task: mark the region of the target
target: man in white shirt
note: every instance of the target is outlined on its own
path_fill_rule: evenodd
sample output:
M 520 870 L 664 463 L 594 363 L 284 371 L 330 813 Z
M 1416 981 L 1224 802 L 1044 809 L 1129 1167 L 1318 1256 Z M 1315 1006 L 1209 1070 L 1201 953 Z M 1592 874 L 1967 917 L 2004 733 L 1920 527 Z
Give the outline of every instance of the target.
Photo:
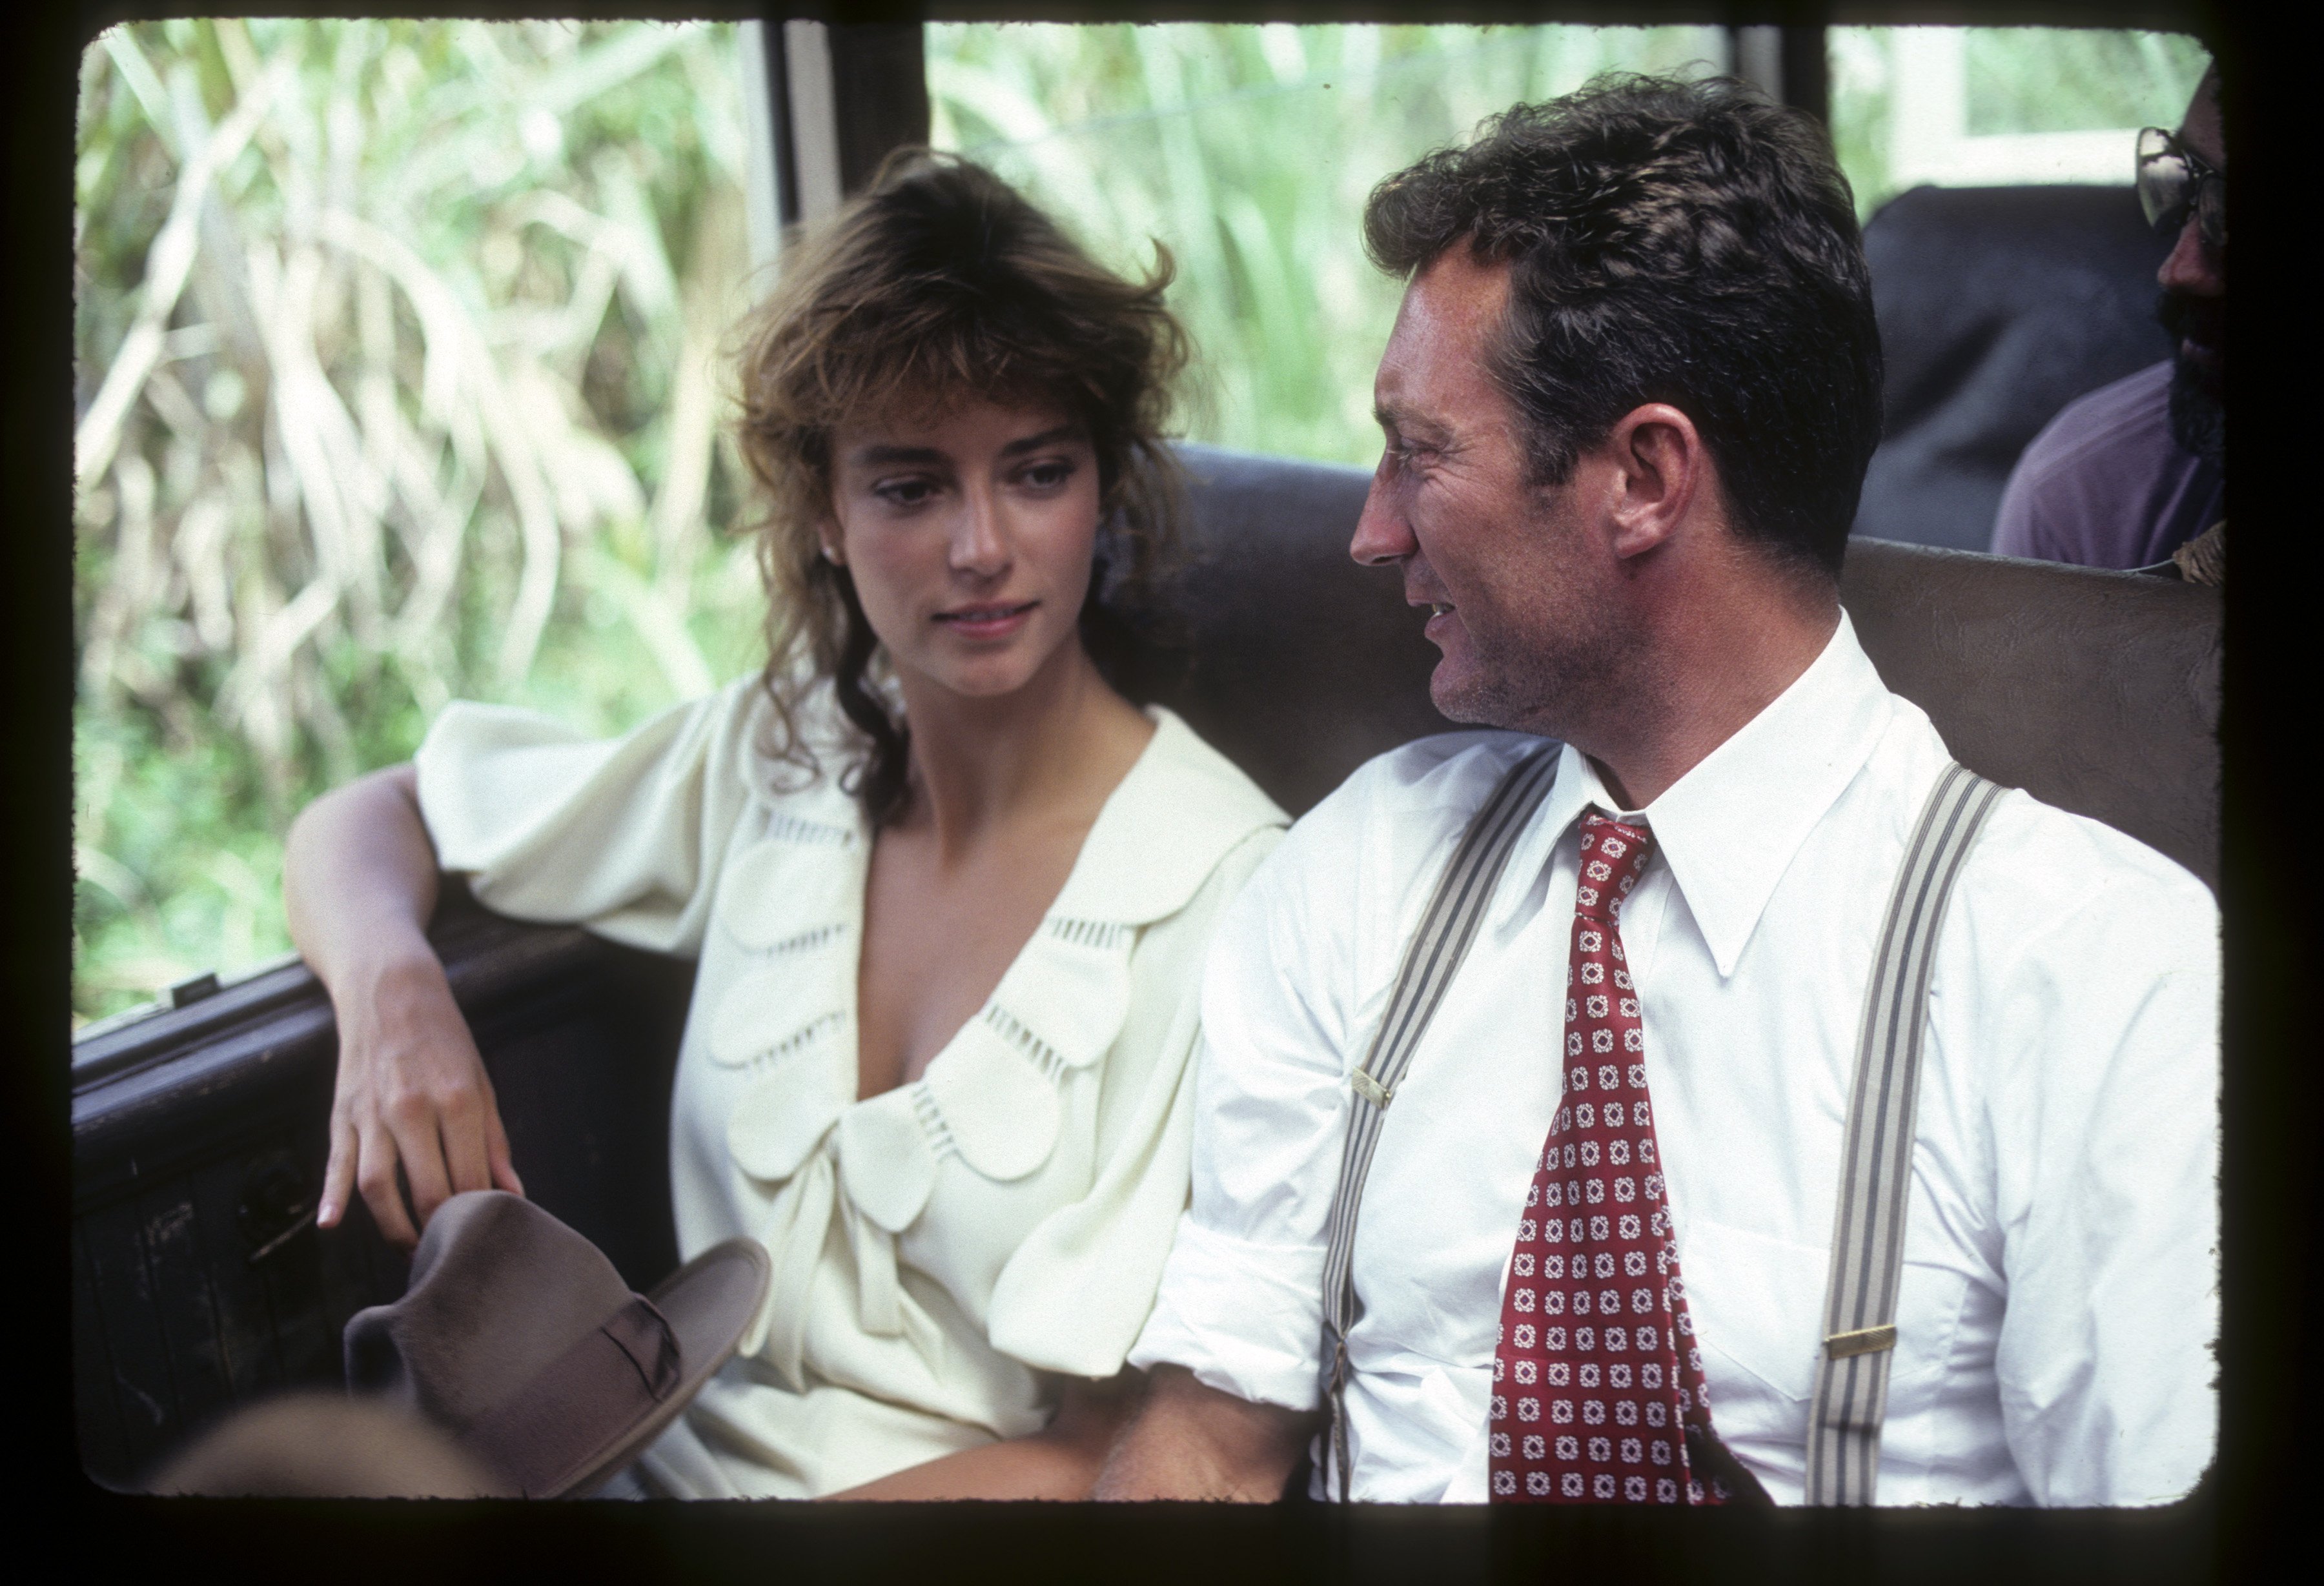
M 1563 739 L 1555 782 L 1522 834 L 1383 1118 L 1356 1225 L 1345 1412 L 1351 1497 L 1419 1503 L 1515 1497 L 1678 1502 L 1757 1496 L 1799 1503 L 1859 1023 L 1888 897 L 1915 821 L 1950 757 L 1923 711 L 1883 687 L 1837 603 L 1837 569 L 1878 422 L 1878 348 L 1851 202 L 1820 126 L 1734 86 L 1628 79 L 1528 109 L 1380 184 L 1365 217 L 1372 257 L 1409 283 L 1375 387 L 1387 446 L 1351 551 L 1400 574 L 1442 653 L 1431 690 L 1447 716 L 1500 729 L 1428 739 L 1373 761 L 1297 825 L 1226 917 L 1205 982 L 1192 1200 L 1133 1362 L 1151 1371 L 1150 1395 L 1100 1481 L 1100 1497 L 1277 1497 L 1318 1425 L 1327 1226 L 1363 1062 L 1424 909 L 1471 816 L 1543 736 Z M 1877 1497 L 1881 1503 L 2158 1504 L 2185 1494 L 2210 1462 L 2216 1418 L 2217 909 L 2199 881 L 2127 836 L 2009 792 L 1971 846 L 1934 945 Z M 1568 984 L 1601 977 L 1611 939 L 1639 1106 L 1600 1109 L 1637 1130 L 1655 1222 L 1599 1216 L 1591 1240 L 1646 1239 L 1626 1253 L 1641 1317 L 1661 1281 L 1662 1325 L 1632 1326 L 1623 1286 L 1544 1281 L 1611 1253 L 1538 1258 L 1537 1208 L 1558 1202 L 1591 1069 L 1565 1054 L 1614 1038 L 1603 998 L 1580 1015 Z M 1586 907 L 1616 834 L 1646 857 L 1612 924 Z M 1612 1423 L 1591 1349 L 1669 1362 L 1612 1365 Z

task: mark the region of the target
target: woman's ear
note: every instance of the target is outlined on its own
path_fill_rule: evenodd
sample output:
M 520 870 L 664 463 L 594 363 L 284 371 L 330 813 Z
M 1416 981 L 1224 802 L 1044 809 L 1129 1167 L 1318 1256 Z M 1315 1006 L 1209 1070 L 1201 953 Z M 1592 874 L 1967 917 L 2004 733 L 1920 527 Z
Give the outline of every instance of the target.
M 827 520 L 818 526 L 817 533 L 820 543 L 820 553 L 825 561 L 836 567 L 845 566 L 844 552 L 837 526 Z

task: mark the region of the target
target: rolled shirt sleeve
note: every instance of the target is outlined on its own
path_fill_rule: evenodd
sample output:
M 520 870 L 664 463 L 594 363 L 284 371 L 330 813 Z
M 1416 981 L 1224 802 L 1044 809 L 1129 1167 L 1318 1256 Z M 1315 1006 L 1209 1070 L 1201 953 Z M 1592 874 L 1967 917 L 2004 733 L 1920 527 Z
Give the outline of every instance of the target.
M 1196 1060 L 1191 1195 L 1165 1267 L 1154 1310 L 1129 1358 L 1130 1365 L 1179 1364 L 1205 1384 L 1244 1398 L 1304 1411 L 1317 1406 L 1324 1233 L 1340 1165 L 1348 1103 L 1346 1046 L 1358 887 L 1349 845 L 1360 825 L 1350 788 L 1303 818 L 1223 916 L 1203 982 L 1203 1040 Z

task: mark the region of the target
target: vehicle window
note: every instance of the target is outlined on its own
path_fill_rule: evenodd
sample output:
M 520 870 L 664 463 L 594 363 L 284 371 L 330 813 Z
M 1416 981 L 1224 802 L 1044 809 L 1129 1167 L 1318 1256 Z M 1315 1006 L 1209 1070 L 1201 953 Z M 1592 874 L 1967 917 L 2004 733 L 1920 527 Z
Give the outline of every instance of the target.
M 1828 33 L 1832 130 L 1838 152 L 1865 217 L 1895 194 L 1919 184 L 1955 187 L 2082 183 L 2127 187 L 2133 181 L 2135 134 L 2143 125 L 2176 126 L 2207 64 L 2200 44 L 2185 35 L 2136 32 L 2040 28 L 1838 27 Z
M 1150 263 L 1152 238 L 1168 246 L 1179 271 L 1171 300 L 1194 337 L 1202 362 L 1187 425 L 1194 438 L 1239 449 L 1370 466 L 1379 453 L 1370 380 L 1402 290 L 1363 258 L 1359 217 L 1371 186 L 1433 148 L 1463 139 L 1481 118 L 1521 100 L 1552 97 L 1609 69 L 1704 75 L 1724 70 L 1729 49 L 1724 29 L 1236 24 L 1111 25 L 939 23 L 926 32 L 932 141 L 980 160 L 1080 228 L 1084 242 L 1119 269 Z
M 77 396 L 76 1026 L 206 969 L 235 970 L 288 949 L 279 899 L 281 834 L 299 805 L 328 785 L 410 755 L 434 711 L 454 696 L 536 705 L 605 732 L 752 665 L 761 608 L 738 515 L 740 470 L 720 441 L 717 343 L 746 300 L 745 151 L 732 25 L 263 20 L 133 23 L 102 33 L 84 56 L 76 171 Z

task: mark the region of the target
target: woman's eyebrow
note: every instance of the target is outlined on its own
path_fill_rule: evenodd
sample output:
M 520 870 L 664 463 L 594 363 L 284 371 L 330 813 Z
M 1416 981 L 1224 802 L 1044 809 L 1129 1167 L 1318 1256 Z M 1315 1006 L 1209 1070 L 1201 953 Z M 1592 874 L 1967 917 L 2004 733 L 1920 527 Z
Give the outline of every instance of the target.
M 1075 423 L 1065 423 L 1038 434 L 1010 442 L 1001 448 L 1001 455 L 1004 457 L 1010 457 L 1069 440 L 1084 438 L 1084 427 Z
M 944 452 L 935 447 L 872 444 L 857 448 L 852 455 L 852 460 L 861 466 L 876 466 L 900 464 L 941 465 L 951 461 Z

